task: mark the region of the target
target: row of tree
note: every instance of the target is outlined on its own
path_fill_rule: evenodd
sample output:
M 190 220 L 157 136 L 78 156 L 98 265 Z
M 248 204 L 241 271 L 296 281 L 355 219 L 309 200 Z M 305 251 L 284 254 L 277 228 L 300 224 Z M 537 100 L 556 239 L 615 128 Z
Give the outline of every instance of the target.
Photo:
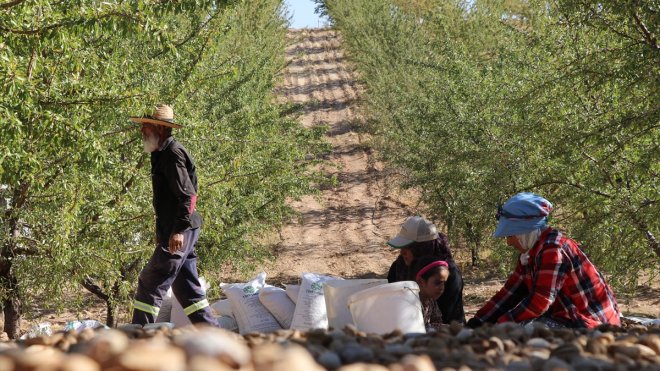
M 317 152 L 323 150 L 322 133 L 305 130 L 290 117 L 292 109 L 274 103 L 273 87 L 283 67 L 287 27 L 280 0 L 249 1 L 193 0 L 168 1 L 20 0 L 0 3 L 0 197 L 3 201 L 0 226 L 0 297 L 4 313 L 4 329 L 11 338 L 18 334 L 19 319 L 36 305 L 49 308 L 83 302 L 78 287 L 84 287 L 107 303 L 107 325 L 115 324 L 119 310 L 127 311 L 139 270 L 152 252 L 155 237 L 148 155 L 143 152 L 138 126 L 127 121 L 128 116 L 150 114 L 158 102 L 173 105 L 176 120 L 185 127 L 174 134 L 191 151 L 199 170 L 199 210 L 206 223 L 198 247 L 203 269 L 217 270 L 228 260 L 236 264 L 267 253 L 256 242 L 291 214 L 284 201 L 312 191 L 311 183 L 319 178 L 310 168 Z
M 658 5 L 650 1 L 521 0 L 426 0 L 412 1 L 384 0 L 317 0 L 319 11 L 327 13 L 341 32 L 350 56 L 366 89 L 367 124 L 384 159 L 405 174 L 406 186 L 420 188 L 433 216 L 446 224 L 451 239 L 471 246 L 473 264 L 488 251 L 502 257 L 502 244 L 489 238 L 495 227 L 495 207 L 516 192 L 533 190 L 551 200 L 556 206 L 551 223 L 568 230 L 573 237 L 584 242 L 584 248 L 618 286 L 637 283 L 640 272 L 651 272 L 651 280 L 660 273 L 660 248 L 657 236 L 660 221 L 658 179 L 660 168 L 659 132 L 660 102 L 659 80 L 660 50 L 657 39 Z

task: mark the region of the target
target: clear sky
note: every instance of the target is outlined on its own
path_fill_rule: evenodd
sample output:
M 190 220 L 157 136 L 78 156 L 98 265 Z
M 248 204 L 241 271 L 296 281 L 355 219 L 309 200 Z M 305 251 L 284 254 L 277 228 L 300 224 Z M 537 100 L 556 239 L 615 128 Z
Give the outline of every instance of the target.
M 288 10 L 288 15 L 290 18 L 291 23 L 290 28 L 314 28 L 327 26 L 327 18 L 320 18 L 314 11 L 316 4 L 311 0 L 285 0 L 285 3 Z

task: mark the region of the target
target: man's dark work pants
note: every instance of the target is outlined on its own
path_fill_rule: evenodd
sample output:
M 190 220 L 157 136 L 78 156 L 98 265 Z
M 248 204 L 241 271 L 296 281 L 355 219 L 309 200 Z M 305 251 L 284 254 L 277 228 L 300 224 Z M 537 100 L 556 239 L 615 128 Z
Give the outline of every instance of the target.
M 199 237 L 200 228 L 183 231 L 184 237 L 182 249 L 176 254 L 171 254 L 168 249 L 167 242 L 158 244 L 151 258 L 139 275 L 137 292 L 135 296 L 132 323 L 142 325 L 155 322 L 162 303 L 162 299 L 171 286 L 174 295 L 182 306 L 186 314 L 192 323 L 207 323 L 217 326 L 217 321 L 213 316 L 197 273 L 197 258 L 194 247 Z

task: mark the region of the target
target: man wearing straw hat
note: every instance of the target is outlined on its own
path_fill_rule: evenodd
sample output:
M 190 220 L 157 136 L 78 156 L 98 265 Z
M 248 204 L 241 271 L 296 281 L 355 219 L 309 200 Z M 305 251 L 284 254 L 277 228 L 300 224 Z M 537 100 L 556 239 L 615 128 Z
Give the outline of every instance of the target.
M 196 262 L 195 244 L 199 237 L 202 221 L 195 208 L 197 197 L 197 179 L 193 160 L 186 149 L 172 137 L 172 128 L 181 128 L 181 125 L 174 122 L 173 111 L 168 105 L 160 104 L 151 116 L 131 117 L 131 122 L 140 123 L 145 153 L 151 153 L 151 172 L 153 192 L 153 204 L 156 216 L 156 248 L 151 258 L 139 275 L 137 292 L 135 296 L 132 323 L 142 325 L 155 322 L 164 296 L 170 287 L 192 323 L 208 323 L 217 326 L 217 322 L 213 316 L 198 277 Z

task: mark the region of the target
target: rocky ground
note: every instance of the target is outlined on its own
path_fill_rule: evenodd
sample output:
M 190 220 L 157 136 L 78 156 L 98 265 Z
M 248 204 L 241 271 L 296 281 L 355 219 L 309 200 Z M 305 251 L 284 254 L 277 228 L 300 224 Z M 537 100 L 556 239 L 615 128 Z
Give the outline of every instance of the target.
M 161 328 L 139 329 L 127 327 L 114 330 L 84 330 L 37 337 L 25 341 L 0 343 L 0 370 L 50 370 L 73 371 L 118 370 L 132 371 L 173 370 L 313 371 L 317 370 L 366 371 L 496 370 L 660 370 L 660 328 L 626 324 L 623 329 L 604 326 L 595 330 L 550 330 L 542 326 L 526 328 L 513 324 L 507 324 L 470 330 L 458 325 L 447 326 L 435 334 L 404 334 L 393 332 L 381 336 L 363 333 L 350 326 L 341 331 L 312 331 L 304 333 L 294 330 L 283 330 L 270 334 L 255 333 L 242 336 L 219 329 L 190 327 L 177 329 Z

